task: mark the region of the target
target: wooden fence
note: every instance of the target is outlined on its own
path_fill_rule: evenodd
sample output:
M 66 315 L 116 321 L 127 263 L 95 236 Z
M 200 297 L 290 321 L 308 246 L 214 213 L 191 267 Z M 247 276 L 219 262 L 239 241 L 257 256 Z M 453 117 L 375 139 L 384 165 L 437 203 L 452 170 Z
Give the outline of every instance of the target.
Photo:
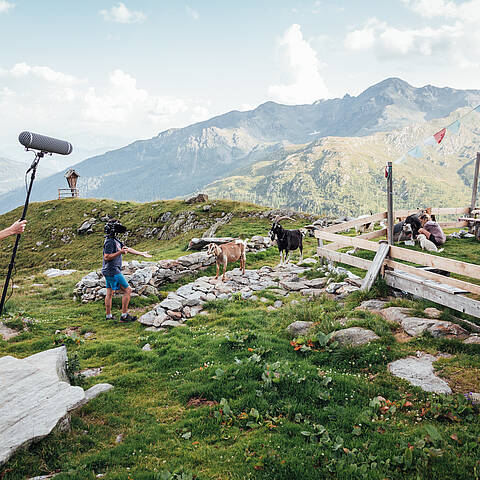
M 353 228 L 375 223 L 387 219 L 387 211 L 316 230 L 314 233 L 319 243 L 317 251 L 318 255 L 329 260 L 342 263 L 370 271 L 381 270 L 387 284 L 393 287 L 476 317 L 480 319 L 480 301 L 464 296 L 465 293 L 480 295 L 480 285 L 430 271 L 439 270 L 473 279 L 480 280 L 480 265 L 473 264 L 404 248 L 399 246 L 389 245 L 373 261 L 338 251 L 340 248 L 349 247 L 375 252 L 382 248 L 382 243 L 372 241 L 372 239 L 383 237 L 387 232 L 387 228 L 364 233 L 353 237 L 339 234 Z M 458 207 L 456 208 L 429 208 L 430 215 L 464 215 L 471 212 L 471 207 Z M 459 228 L 469 226 L 467 221 L 438 222 L 444 228 Z M 393 218 L 402 219 L 418 211 L 418 209 L 408 210 L 404 209 L 394 211 Z M 419 266 L 404 264 L 399 261 L 405 261 Z

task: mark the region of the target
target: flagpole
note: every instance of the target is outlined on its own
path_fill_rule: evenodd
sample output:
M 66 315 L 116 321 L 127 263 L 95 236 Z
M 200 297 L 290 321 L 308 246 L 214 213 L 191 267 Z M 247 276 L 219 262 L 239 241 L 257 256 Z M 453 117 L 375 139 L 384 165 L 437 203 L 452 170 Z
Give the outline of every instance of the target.
M 392 163 L 390 160 L 387 165 L 386 173 L 387 179 L 387 240 L 389 245 L 393 245 L 393 222 L 394 224 L 393 215 L 393 186 L 392 167 Z

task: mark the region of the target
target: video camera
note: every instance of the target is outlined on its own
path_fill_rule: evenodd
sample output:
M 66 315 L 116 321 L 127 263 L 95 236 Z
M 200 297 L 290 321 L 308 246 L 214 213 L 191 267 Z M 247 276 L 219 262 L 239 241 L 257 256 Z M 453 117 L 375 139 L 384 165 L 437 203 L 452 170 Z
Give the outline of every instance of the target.
M 127 232 L 127 228 L 121 224 L 118 220 L 112 220 L 105 224 L 104 231 L 107 237 L 115 237 L 115 234 L 119 234 Z

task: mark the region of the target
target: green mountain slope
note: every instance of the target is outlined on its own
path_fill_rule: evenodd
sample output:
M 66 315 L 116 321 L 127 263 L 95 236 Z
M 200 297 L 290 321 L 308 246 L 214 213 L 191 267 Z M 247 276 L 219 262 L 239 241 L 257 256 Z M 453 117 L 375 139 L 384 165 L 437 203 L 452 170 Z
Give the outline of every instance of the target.
M 384 167 L 388 161 L 394 161 L 406 151 L 464 114 L 466 110 L 460 109 L 449 117 L 415 125 L 391 133 L 379 133 L 364 137 L 326 137 L 305 145 L 283 148 L 271 155 L 264 161 L 236 171 L 233 175 L 210 184 L 202 190 L 213 196 L 253 202 L 278 207 L 288 206 L 300 210 L 318 213 L 342 214 L 346 213 L 359 214 L 384 210 L 386 206 L 386 184 L 384 176 Z M 463 205 L 469 202 L 474 160 L 480 144 L 480 115 L 475 113 L 462 125 L 458 134 L 446 136 L 441 145 L 425 148 L 423 159 L 410 158 L 400 164 L 394 164 L 394 201 L 396 206 L 413 208 L 424 205 L 444 206 Z

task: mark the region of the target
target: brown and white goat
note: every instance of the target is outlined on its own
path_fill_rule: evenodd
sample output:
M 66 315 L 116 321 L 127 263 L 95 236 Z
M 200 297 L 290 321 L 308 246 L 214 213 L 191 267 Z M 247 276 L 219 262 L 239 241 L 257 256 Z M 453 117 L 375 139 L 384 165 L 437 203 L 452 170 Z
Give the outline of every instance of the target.
M 218 245 L 214 243 L 207 244 L 207 254 L 216 256 L 216 275 L 215 279 L 218 279 L 220 270 L 220 265 L 223 264 L 223 270 L 222 281 L 225 281 L 225 275 L 228 263 L 232 263 L 240 260 L 240 268 L 242 269 L 242 273 L 245 274 L 246 252 L 246 241 L 238 239 L 224 244 Z

